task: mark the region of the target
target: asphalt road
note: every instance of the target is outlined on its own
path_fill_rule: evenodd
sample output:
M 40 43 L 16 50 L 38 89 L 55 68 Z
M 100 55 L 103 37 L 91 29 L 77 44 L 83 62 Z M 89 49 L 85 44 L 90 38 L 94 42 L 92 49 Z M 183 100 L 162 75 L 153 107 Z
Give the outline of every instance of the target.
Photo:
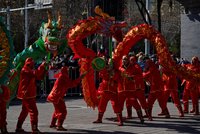
M 37 104 L 39 112 L 39 128 L 43 133 L 48 134 L 68 133 L 73 134 L 100 134 L 105 133 L 109 134 L 113 133 L 120 134 L 179 134 L 177 133 L 186 134 L 200 134 L 200 116 L 194 116 L 191 114 L 186 114 L 184 118 L 179 118 L 177 109 L 172 102 L 168 102 L 168 106 L 171 116 L 170 120 L 163 117 L 158 117 L 157 114 L 161 111 L 156 101 L 154 105 L 153 112 L 153 121 L 148 121 L 146 118 L 144 124 L 141 124 L 139 120 L 136 116 L 135 110 L 133 110 L 133 114 L 134 118 L 133 119 L 125 120 L 124 126 L 117 126 L 117 122 L 114 122 L 115 114 L 114 114 L 110 103 L 108 104 L 107 109 L 104 115 L 103 122 L 102 124 L 93 124 L 92 122 L 97 119 L 98 110 L 96 108 L 95 110 L 87 106 L 85 102 L 82 97 L 66 97 L 66 103 L 68 114 L 63 126 L 68 129 L 68 131 L 60 132 L 56 130 L 49 127 L 51 119 L 52 114 L 54 109 L 52 103 L 46 102 L 46 98 L 38 99 Z M 18 116 L 21 110 L 21 102 L 14 100 L 7 111 L 7 119 L 8 125 L 7 125 L 9 133 L 15 133 L 15 129 L 17 121 Z M 23 127 L 26 131 L 26 133 L 31 133 L 30 120 L 28 116 L 25 122 L 24 121 Z M 127 110 L 123 111 L 123 116 L 126 117 L 126 111 Z M 191 109 L 191 102 L 190 107 Z

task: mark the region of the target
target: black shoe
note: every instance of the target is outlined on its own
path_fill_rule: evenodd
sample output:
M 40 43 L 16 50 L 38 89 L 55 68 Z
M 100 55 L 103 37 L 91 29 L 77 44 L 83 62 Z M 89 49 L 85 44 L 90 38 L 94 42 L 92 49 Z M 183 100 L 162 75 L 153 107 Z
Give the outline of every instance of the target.
M 48 127 L 52 128 L 56 128 L 58 126 L 56 125 L 51 125 Z
M 23 130 L 25 129 L 20 128 L 16 128 L 15 132 L 21 133 L 26 131 Z
M 58 126 L 56 127 L 57 131 L 67 131 L 67 129 L 62 126 Z
M 102 121 L 101 120 L 97 120 L 92 123 L 102 123 Z
M 1 134 L 9 134 L 6 127 L 5 128 L 1 128 Z
M 30 134 L 43 134 L 43 132 L 42 132 L 37 129 L 33 130 L 34 131 Z

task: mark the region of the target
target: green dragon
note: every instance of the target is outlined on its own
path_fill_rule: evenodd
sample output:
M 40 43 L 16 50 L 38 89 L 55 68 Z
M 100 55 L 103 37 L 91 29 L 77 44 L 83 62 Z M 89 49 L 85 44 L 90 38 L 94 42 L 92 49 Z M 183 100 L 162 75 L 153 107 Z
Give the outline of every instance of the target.
M 12 100 L 14 96 L 18 86 L 20 74 L 20 72 L 23 66 L 26 59 L 26 58 L 31 57 L 36 61 L 34 62 L 40 61 L 46 58 L 47 62 L 49 62 L 50 58 L 50 54 L 53 54 L 54 56 L 63 52 L 67 46 L 67 42 L 66 38 L 63 38 L 63 40 L 60 36 L 61 31 L 63 27 L 61 24 L 61 16 L 59 12 L 57 22 L 56 20 L 52 20 L 52 15 L 49 11 L 48 13 L 48 21 L 47 23 L 43 22 L 41 27 L 40 28 L 39 32 L 40 36 L 34 43 L 27 48 L 25 48 L 22 52 L 17 54 L 13 61 L 14 67 L 14 68 L 10 73 L 10 79 L 8 83 L 8 88 L 10 89 L 11 93 L 11 100 Z

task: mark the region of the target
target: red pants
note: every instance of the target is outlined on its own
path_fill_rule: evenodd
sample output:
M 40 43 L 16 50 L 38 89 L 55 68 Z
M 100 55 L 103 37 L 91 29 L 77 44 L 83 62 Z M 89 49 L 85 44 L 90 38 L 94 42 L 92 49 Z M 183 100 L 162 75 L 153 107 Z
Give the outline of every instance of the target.
M 164 100 L 163 101 L 164 105 L 168 106 L 167 105 L 167 102 L 170 96 L 170 94 L 172 98 L 174 103 L 176 106 L 177 107 L 181 106 L 180 99 L 179 98 L 178 91 L 176 90 L 167 90 L 165 91 L 164 92 Z
M 19 121 L 23 123 L 26 118 L 29 112 L 31 125 L 37 125 L 38 123 L 38 110 L 36 105 L 36 101 L 35 98 L 30 98 L 32 99 L 23 99 L 22 102 L 22 109 L 20 114 L 18 118 Z
M 139 101 L 141 106 L 143 109 L 147 109 L 148 108 L 147 105 L 145 95 L 144 90 L 138 90 L 136 91 L 130 92 L 126 91 L 122 92 L 119 92 L 118 97 L 119 95 L 119 101 L 121 110 L 123 110 L 125 100 L 128 98 L 134 98 Z M 133 106 L 134 104 L 138 110 L 138 107 L 136 103 L 135 104 L 134 103 L 130 104 Z
M 53 103 L 55 111 L 54 112 L 52 118 L 54 118 L 58 119 L 58 122 L 62 121 L 66 118 L 67 112 L 67 111 L 64 99 L 60 99 L 58 103 L 57 104 Z
M 114 113 L 118 113 L 122 112 L 120 110 L 118 98 L 117 94 L 114 94 L 110 92 L 103 92 L 102 94 L 101 92 L 101 97 L 99 102 L 98 109 L 99 113 L 104 113 L 106 110 L 107 104 L 109 100 L 111 100 L 112 108 L 113 106 Z
M 168 107 L 166 107 L 163 102 L 164 101 L 163 92 L 159 91 L 155 92 L 151 93 L 151 91 L 148 96 L 148 102 L 147 100 L 148 106 L 148 108 L 151 109 L 153 108 L 153 105 L 157 99 L 160 107 L 161 107 L 162 111 L 166 111 L 164 110 Z
M 194 109 L 194 107 L 200 105 L 198 103 L 198 99 L 199 95 L 198 92 L 198 88 L 189 89 L 185 88 L 183 94 L 183 103 L 185 108 L 183 109 L 187 110 L 188 106 L 188 103 L 190 96 L 192 101 L 193 107 Z
M 3 98 L 0 98 L 0 129 L 6 126 L 7 125 L 6 118 L 7 114 L 6 109 L 6 102 L 1 99 Z
M 198 86 L 198 96 L 200 99 L 200 86 Z
M 126 108 L 128 109 L 132 109 L 132 106 L 136 111 L 141 110 L 141 107 L 136 98 L 127 98 L 126 101 Z

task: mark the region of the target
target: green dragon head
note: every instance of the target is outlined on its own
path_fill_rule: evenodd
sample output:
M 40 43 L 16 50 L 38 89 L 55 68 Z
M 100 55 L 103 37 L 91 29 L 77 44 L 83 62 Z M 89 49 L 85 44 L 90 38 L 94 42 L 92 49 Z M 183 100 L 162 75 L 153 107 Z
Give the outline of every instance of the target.
M 57 54 L 59 46 L 62 44 L 61 37 L 61 31 L 63 27 L 62 28 L 61 21 L 61 16 L 59 12 L 58 15 L 58 20 L 56 21 L 52 20 L 52 16 L 50 12 L 48 12 L 48 21 L 47 23 L 43 23 L 41 27 L 40 28 L 40 35 L 42 39 L 44 42 L 45 47 L 47 51 L 49 51 L 55 55 Z

